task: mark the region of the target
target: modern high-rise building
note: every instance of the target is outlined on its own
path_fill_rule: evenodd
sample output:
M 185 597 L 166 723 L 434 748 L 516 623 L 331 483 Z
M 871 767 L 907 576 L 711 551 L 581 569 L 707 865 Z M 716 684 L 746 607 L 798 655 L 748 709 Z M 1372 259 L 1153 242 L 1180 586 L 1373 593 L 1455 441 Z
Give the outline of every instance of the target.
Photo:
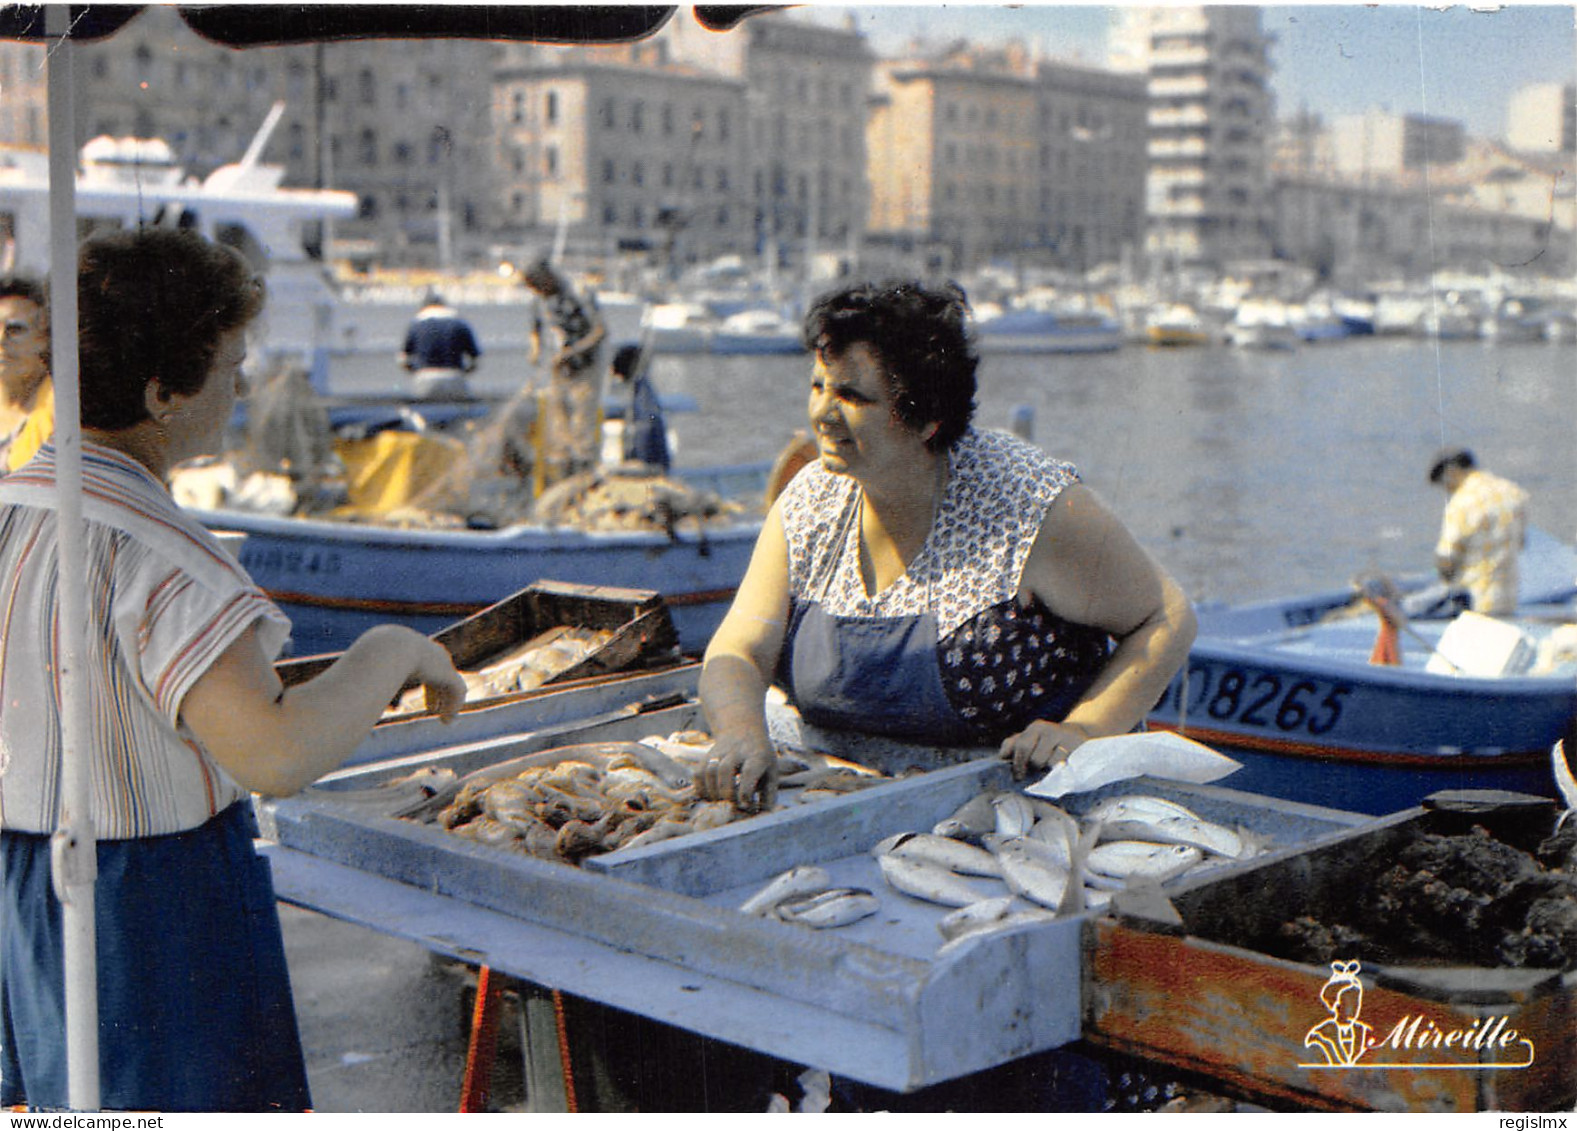
M 1149 110 L 1148 255 L 1154 268 L 1218 270 L 1232 261 L 1262 258 L 1271 247 L 1272 208 L 1267 166 L 1274 111 L 1270 87 L 1269 37 L 1262 31 L 1258 7 L 1222 6 L 1123 8 L 1113 35 L 1111 65 L 1148 75 Z
M 1573 84 L 1543 83 L 1524 87 L 1514 93 L 1507 106 L 1506 141 L 1512 149 L 1530 153 L 1572 153 L 1577 150 L 1577 88 Z

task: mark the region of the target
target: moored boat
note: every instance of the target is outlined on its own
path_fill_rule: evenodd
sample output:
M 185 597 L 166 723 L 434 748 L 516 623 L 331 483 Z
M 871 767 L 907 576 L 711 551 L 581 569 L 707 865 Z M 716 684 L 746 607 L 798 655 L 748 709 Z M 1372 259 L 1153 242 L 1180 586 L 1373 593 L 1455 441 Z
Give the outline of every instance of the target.
M 1276 349 L 1291 349 L 1297 344 L 1298 337 L 1285 304 L 1270 299 L 1248 299 L 1240 304 L 1226 330 L 1228 343 L 1241 348 Z
M 1553 796 L 1548 751 L 1577 712 L 1577 660 L 1554 647 L 1559 624 L 1577 622 L 1577 553 L 1535 530 L 1523 555 L 1521 601 L 1516 617 L 1495 619 L 1516 627 L 1538 661 L 1495 676 L 1462 675 L 1435 657 L 1451 617 L 1414 618 L 1401 637 L 1401 665 L 1370 664 L 1380 619 L 1354 606 L 1352 589 L 1199 611 L 1199 632 L 1187 664 L 1152 711 L 1150 722 L 1228 751 L 1245 762 L 1233 786 L 1287 798 L 1377 814 L 1401 810 L 1439 789 L 1500 788 Z M 1422 580 L 1401 586 L 1402 592 L 1422 593 Z
M 1003 353 L 1026 354 L 1106 352 L 1118 349 L 1122 343 L 1122 327 L 1114 318 L 1095 310 L 1049 310 L 1019 309 L 980 318 L 976 325 L 978 345 L 982 353 Z
M 299 655 L 343 650 L 365 629 L 390 620 L 433 632 L 543 578 L 566 579 L 619 587 L 656 590 L 668 605 L 684 651 L 701 651 L 727 609 L 748 562 L 761 519 L 733 517 L 673 531 L 592 531 L 524 524 L 497 529 L 416 529 L 219 509 L 192 511 L 206 527 L 245 534 L 238 557 L 249 573 L 292 619 L 292 651 Z
M 710 352 L 714 354 L 795 354 L 804 352 L 800 327 L 796 322 L 771 309 L 757 308 L 740 311 L 723 319 L 713 332 L 710 343 Z
M 1172 303 L 1151 311 L 1146 318 L 1145 325 L 1146 340 L 1153 345 L 1167 347 L 1209 344 L 1214 338 L 1205 322 L 1193 308 L 1184 303 Z

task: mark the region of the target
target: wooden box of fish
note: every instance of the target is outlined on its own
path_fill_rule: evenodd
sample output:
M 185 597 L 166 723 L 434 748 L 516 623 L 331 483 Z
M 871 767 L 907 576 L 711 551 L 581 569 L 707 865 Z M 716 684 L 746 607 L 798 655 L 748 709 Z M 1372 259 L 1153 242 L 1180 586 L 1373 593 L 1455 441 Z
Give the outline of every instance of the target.
M 1094 1042 L 1208 1075 L 1228 1089 L 1271 1107 L 1399 1111 L 1569 1110 L 1577 1096 L 1577 820 L 1559 827 L 1556 803 L 1523 795 L 1464 791 L 1434 795 L 1424 804 L 1307 851 L 1275 857 L 1216 879 L 1189 880 L 1170 899 L 1177 921 L 1103 918 L 1090 953 L 1086 1037 Z
M 1142 778 L 1080 796 L 1059 810 L 1013 789 L 1008 767 L 994 758 L 952 765 L 946 752 L 916 748 L 919 772 L 887 779 L 807 751 L 791 752 L 777 810 L 710 826 L 693 811 L 677 815 L 687 831 L 582 850 L 603 818 L 546 794 L 525 796 L 540 785 L 585 797 L 590 779 L 648 791 L 645 800 L 615 802 L 637 811 L 678 792 L 702 718 L 693 703 L 598 723 L 473 744 L 344 771 L 299 799 L 270 803 L 274 838 L 290 848 L 586 941 L 588 955 L 603 947 L 681 969 L 695 996 L 678 1023 L 702 1033 L 891 1089 L 910 1090 L 1063 1044 L 1079 1037 L 1081 947 L 1092 904 L 1138 897 L 1173 882 L 1179 866 L 1230 868 L 1226 851 L 1249 853 L 1337 836 L 1365 818 L 1203 786 L 1179 786 Z M 1091 808 L 1132 795 L 1149 799 L 1128 804 L 1130 820 L 1166 821 L 1184 807 L 1216 849 L 1176 843 L 1146 847 L 1168 859 L 1103 861 L 1098 880 Z M 641 1013 L 643 1002 L 587 960 L 555 987 Z M 735 990 L 771 1004 L 746 1016 L 723 1004 Z M 476 811 L 449 830 L 439 816 L 464 802 Z M 875 784 L 842 792 L 830 783 L 851 776 L 872 777 Z M 971 1039 L 958 1040 L 960 1019 L 967 1019 Z M 539 826 L 556 824 L 551 848 Z
M 468 685 L 463 715 L 477 715 L 571 684 L 675 663 L 679 659 L 677 638 L 668 608 L 656 592 L 553 581 L 540 581 L 436 633 L 433 638 L 447 648 Z M 385 757 L 455 740 L 427 709 L 421 688 L 410 688 L 388 707 L 375 729 L 381 733 L 366 753 L 372 757 Z M 287 686 L 312 678 L 335 662 L 337 653 L 279 661 L 275 669 Z M 509 715 L 495 716 L 502 723 Z

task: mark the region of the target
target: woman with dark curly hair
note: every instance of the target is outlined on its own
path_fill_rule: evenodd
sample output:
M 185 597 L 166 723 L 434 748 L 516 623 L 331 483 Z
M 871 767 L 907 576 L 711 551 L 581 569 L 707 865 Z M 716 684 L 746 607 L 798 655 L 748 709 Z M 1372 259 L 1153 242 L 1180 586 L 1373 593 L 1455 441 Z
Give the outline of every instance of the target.
M 1018 776 L 1058 764 L 1089 737 L 1127 732 L 1141 722 L 1185 657 L 1195 631 L 1193 611 L 1182 591 L 1069 465 L 1008 434 L 972 428 L 978 363 L 965 294 L 956 286 L 892 282 L 851 287 L 820 296 L 805 318 L 805 340 L 814 357 L 808 413 L 820 457 L 800 472 L 773 505 L 734 603 L 708 647 L 700 693 L 717 745 L 700 782 L 705 793 L 754 807 L 774 799 L 774 759 L 763 710 L 766 686 L 777 678 L 809 723 L 939 745 L 998 744 Z
M 154 229 L 110 235 L 84 244 L 79 262 L 82 485 L 89 628 L 81 664 L 90 738 L 91 819 L 98 840 L 95 903 L 102 1106 L 120 1110 L 303 1110 L 310 1104 L 268 865 L 255 854 L 250 792 L 292 794 L 345 760 L 408 679 L 421 682 L 441 716 L 452 719 L 464 697 L 464 686 L 441 646 L 404 626 L 374 627 L 316 680 L 285 690 L 271 663 L 289 632 L 288 620 L 209 533 L 175 505 L 164 484 L 173 464 L 217 451 L 241 388 L 246 330 L 261 310 L 264 292 L 239 255 L 191 232 Z M 52 890 L 50 840 L 60 816 L 62 763 L 56 456 L 50 444 L 0 483 L 0 664 L 6 692 L 0 734 L 0 1104 L 67 1108 L 61 906 Z

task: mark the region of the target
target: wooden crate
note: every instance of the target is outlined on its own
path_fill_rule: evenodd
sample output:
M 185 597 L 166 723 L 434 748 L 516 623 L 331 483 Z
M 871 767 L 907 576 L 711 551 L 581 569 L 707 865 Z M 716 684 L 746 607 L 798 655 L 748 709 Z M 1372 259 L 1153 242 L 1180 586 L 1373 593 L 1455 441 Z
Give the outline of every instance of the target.
M 506 649 L 535 641 L 545 643 L 568 627 L 613 630 L 613 636 L 580 662 L 546 681 L 541 688 L 466 702 L 468 712 L 522 699 L 578 681 L 651 668 L 678 660 L 678 639 L 667 607 L 655 591 L 548 581 L 540 581 L 433 634 L 433 639 L 446 647 L 458 668 L 474 668 Z M 274 667 L 287 687 L 305 681 L 327 669 L 340 655 L 335 653 L 279 661 Z M 379 727 L 399 720 L 380 720 Z
M 1401 844 L 1416 831 L 1462 831 L 1464 820 L 1476 820 L 1494 833 L 1515 821 L 1554 821 L 1552 803 L 1542 811 L 1522 805 L 1469 817 L 1428 808 L 1405 811 L 1324 845 L 1172 896 L 1181 924 L 1107 918 L 1093 922 L 1086 952 L 1084 1034 L 1091 1042 L 1207 1076 L 1228 1090 L 1274 1107 L 1415 1112 L 1570 1109 L 1577 1096 L 1577 972 L 1544 969 L 1385 965 L 1352 953 L 1363 992 L 1358 1016 L 1378 1043 L 1349 1066 L 1335 1066 L 1305 1037 L 1331 1015 L 1320 995 L 1334 971 L 1328 966 L 1285 960 L 1242 945 L 1264 926 L 1327 907 L 1333 894 L 1388 868 Z M 1448 1044 L 1432 1044 L 1434 1034 L 1463 1034 Z M 1477 1047 L 1472 1036 L 1492 1032 L 1489 1047 Z

